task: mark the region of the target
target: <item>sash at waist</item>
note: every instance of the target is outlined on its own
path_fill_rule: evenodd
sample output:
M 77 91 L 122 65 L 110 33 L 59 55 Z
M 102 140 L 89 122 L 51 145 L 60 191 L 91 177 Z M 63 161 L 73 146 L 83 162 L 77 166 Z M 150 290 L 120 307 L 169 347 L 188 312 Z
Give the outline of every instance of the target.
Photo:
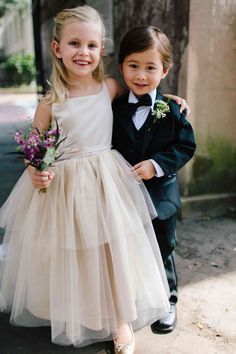
M 92 156 L 97 155 L 103 152 L 111 150 L 111 145 L 106 145 L 100 146 L 102 145 L 98 145 L 94 146 L 90 146 L 81 148 L 71 148 L 61 149 L 58 153 L 60 156 L 59 161 L 72 158 L 79 158 Z

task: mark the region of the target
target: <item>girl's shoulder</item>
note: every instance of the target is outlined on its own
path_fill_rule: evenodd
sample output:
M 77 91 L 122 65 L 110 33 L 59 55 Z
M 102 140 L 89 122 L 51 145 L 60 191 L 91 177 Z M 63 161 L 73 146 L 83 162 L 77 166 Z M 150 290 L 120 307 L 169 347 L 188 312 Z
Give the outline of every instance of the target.
M 121 84 L 115 79 L 111 77 L 107 77 L 105 80 L 105 84 L 106 84 L 112 101 L 116 98 L 124 94 L 125 92 L 125 91 Z

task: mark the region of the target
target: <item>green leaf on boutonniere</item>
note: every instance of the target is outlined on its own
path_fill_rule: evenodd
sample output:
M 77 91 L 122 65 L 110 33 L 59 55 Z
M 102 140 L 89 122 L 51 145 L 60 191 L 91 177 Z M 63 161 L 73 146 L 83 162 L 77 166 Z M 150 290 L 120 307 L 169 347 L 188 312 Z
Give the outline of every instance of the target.
M 166 117 L 166 113 L 170 111 L 170 107 L 169 107 L 168 103 L 162 100 L 156 100 L 154 104 L 154 108 L 152 112 L 153 117 L 154 115 L 153 124 L 154 124 L 160 120 L 161 119 L 165 117 Z

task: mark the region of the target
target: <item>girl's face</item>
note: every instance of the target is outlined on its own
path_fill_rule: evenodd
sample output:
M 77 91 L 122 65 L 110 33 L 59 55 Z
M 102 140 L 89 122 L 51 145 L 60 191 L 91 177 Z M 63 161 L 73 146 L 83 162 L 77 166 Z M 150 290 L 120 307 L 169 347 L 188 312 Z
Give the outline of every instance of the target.
M 156 47 L 145 50 L 144 52 L 133 53 L 127 56 L 124 60 L 121 66 L 121 70 L 124 78 L 124 80 L 129 89 L 133 91 L 136 96 L 140 96 L 150 92 L 159 86 L 161 80 L 167 76 L 169 69 L 164 69 L 163 66 L 160 53 Z
M 67 70 L 67 74 L 70 79 L 73 80 L 84 77 L 92 77 L 92 73 L 97 67 L 100 60 L 102 48 L 102 38 L 101 27 L 97 23 L 89 22 L 78 22 L 69 23 L 63 26 L 59 43 L 56 41 L 52 41 L 52 48 L 57 58 L 61 58 Z

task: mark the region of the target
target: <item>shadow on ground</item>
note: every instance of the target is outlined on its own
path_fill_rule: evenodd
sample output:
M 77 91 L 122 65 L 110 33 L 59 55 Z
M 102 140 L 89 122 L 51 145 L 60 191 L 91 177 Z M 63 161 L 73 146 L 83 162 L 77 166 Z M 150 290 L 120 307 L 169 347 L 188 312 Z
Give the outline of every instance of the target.
M 51 343 L 51 338 L 50 327 L 29 328 L 13 326 L 9 324 L 9 314 L 1 313 L 0 316 L 0 353 L 3 354 L 58 354 L 56 353 L 65 354 L 113 354 L 113 342 L 103 342 L 81 348 L 75 348 L 71 346 L 66 347 L 57 345 Z

